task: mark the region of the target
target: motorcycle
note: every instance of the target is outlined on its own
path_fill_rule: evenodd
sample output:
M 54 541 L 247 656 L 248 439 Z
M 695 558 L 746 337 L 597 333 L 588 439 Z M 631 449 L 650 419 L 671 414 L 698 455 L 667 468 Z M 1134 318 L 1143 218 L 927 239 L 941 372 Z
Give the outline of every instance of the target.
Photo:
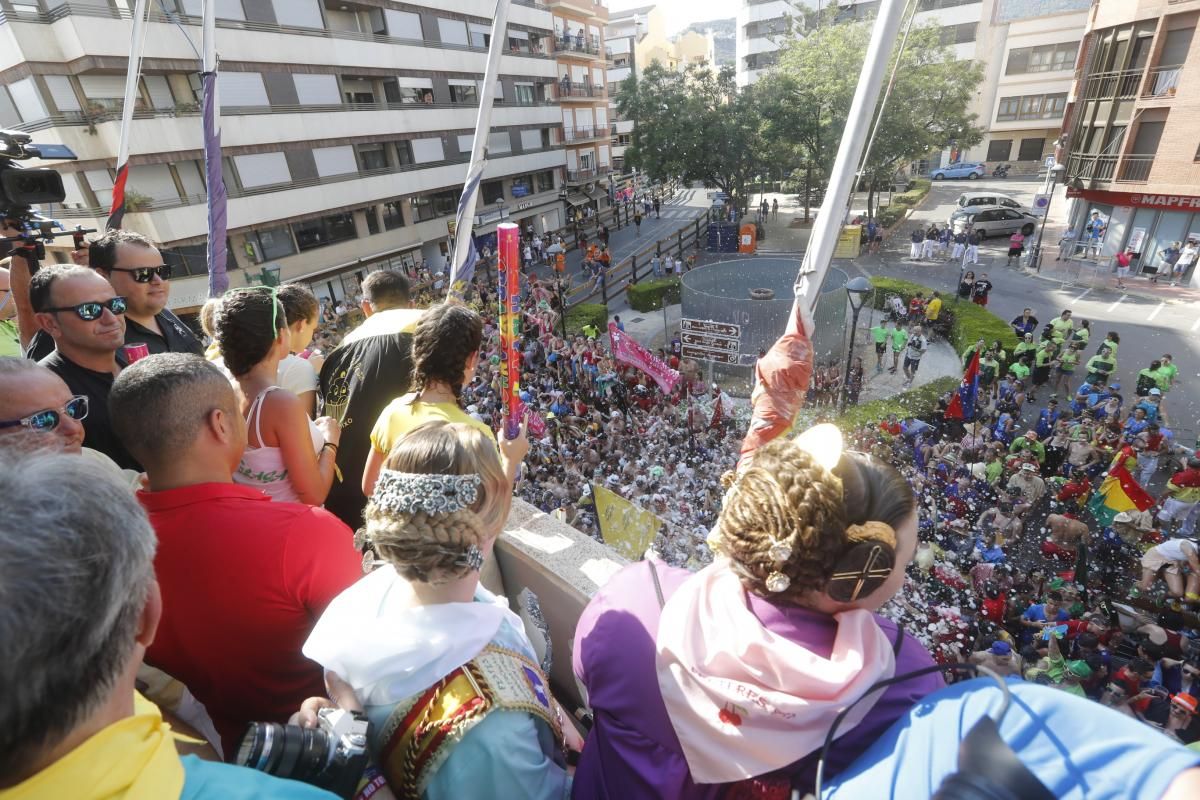
M 1006 164 L 1000 164 L 995 167 L 992 172 L 992 177 L 1006 178 L 1012 165 Z

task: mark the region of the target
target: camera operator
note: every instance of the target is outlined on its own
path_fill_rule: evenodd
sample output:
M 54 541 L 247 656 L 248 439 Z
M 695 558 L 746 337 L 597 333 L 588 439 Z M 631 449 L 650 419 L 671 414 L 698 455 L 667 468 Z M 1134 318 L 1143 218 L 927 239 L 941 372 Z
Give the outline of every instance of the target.
M 5 602 L 0 605 L 0 640 L 10 645 L 0 663 L 0 678 L 9 689 L 0 705 L 0 795 L 7 799 L 70 798 L 77 800 L 123 797 L 200 800 L 240 797 L 330 800 L 334 796 L 319 789 L 252 770 L 178 755 L 175 739 L 157 707 L 135 694 L 136 675 L 146 649 L 154 639 L 163 604 L 154 573 L 155 533 L 127 486 L 105 469 L 71 454 L 6 452 L 0 478 L 0 586 L 5 587 Z

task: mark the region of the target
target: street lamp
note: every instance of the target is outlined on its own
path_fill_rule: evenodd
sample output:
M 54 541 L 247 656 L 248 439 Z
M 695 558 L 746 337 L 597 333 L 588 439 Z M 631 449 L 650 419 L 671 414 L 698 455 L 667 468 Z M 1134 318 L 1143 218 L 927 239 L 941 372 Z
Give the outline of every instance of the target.
M 1057 163 L 1049 169 L 1050 181 L 1048 192 L 1037 239 L 1032 256 L 1036 272 L 1040 272 L 1041 262 L 1041 253 L 1045 226 L 1049 215 L 1049 211 L 1052 203 L 1054 192 L 1060 176 L 1066 171 L 1066 165 L 1062 163 Z
M 874 289 L 871 283 L 866 277 L 858 276 L 847 282 L 845 288 L 852 311 L 852 319 L 845 371 L 839 396 L 838 413 L 844 413 L 848 397 L 848 388 L 850 373 L 853 357 L 858 318 L 866 297 Z

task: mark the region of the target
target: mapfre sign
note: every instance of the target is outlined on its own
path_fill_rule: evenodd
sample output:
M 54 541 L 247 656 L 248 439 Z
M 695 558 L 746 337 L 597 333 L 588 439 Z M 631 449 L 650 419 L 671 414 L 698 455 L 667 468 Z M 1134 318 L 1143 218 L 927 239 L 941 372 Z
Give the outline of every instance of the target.
M 1068 197 L 1080 197 L 1093 202 L 1100 202 L 1117 206 L 1125 206 L 1171 210 L 1200 211 L 1200 197 L 1190 196 L 1151 194 L 1089 190 L 1068 190 Z

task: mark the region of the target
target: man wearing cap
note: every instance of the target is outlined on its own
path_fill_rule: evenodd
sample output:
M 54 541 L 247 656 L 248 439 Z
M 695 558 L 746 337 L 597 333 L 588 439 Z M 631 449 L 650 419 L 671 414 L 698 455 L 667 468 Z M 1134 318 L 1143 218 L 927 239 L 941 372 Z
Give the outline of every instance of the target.
M 1200 458 L 1193 457 L 1188 459 L 1186 468 L 1174 474 L 1166 486 L 1166 494 L 1162 499 L 1162 508 L 1157 517 L 1160 522 L 1167 523 L 1168 530 L 1173 529 L 1175 521 L 1182 520 L 1179 535 L 1189 537 L 1193 535 L 1196 519 L 1195 511 L 1200 500 Z
M 1200 708 L 1200 704 L 1194 696 L 1188 693 L 1180 692 L 1171 697 L 1168 717 L 1163 728 L 1164 733 L 1185 744 L 1190 744 L 1196 740 L 1192 734 L 1195 719 Z
M 1009 454 L 1016 455 L 1027 452 L 1036 458 L 1038 464 L 1044 463 L 1046 455 L 1044 446 L 1039 440 L 1039 434 L 1034 430 L 1027 430 L 1024 435 L 1015 439 L 1009 449 Z
M 1037 466 L 1030 462 L 1024 462 L 1019 469 L 1009 480 L 1005 487 L 1011 491 L 1016 490 L 1020 492 L 1026 504 L 1032 506 L 1045 495 L 1046 487 L 1044 480 L 1037 474 L 1038 470 Z
M 1162 392 L 1159 388 L 1155 387 L 1150 389 L 1146 397 L 1140 399 L 1134 407 L 1135 411 L 1140 409 L 1144 412 L 1148 422 L 1166 422 L 1165 413 L 1162 409 Z
M 997 640 L 986 650 L 973 652 L 969 658 L 969 662 L 992 670 L 1002 677 L 1014 675 L 1020 676 L 1020 663 L 1019 656 L 1013 652 L 1012 646 L 1008 642 L 1001 640 Z

